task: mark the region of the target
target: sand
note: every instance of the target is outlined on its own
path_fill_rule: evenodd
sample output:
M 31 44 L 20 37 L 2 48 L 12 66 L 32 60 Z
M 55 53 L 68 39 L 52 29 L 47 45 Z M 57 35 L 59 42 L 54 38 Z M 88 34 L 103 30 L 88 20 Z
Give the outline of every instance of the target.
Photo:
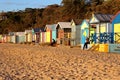
M 67 46 L 50 47 L 50 46 L 31 45 L 19 44 L 7 44 L 1 43 L 0 46 L 0 80 L 119 80 L 120 78 L 120 54 L 107 53 L 103 53 L 91 51 L 85 51 L 81 50 L 78 48 L 71 48 Z

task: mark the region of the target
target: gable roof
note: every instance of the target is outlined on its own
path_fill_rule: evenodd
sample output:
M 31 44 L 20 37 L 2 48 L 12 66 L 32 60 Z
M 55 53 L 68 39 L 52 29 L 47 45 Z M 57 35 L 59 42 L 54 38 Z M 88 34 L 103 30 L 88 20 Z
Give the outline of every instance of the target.
M 89 19 L 84 19 L 81 24 L 80 27 L 81 25 L 81 29 L 84 29 L 89 27 Z
M 33 29 L 35 33 L 39 32 L 41 32 L 39 31 L 44 32 L 44 28 L 35 28 Z
M 51 30 L 56 30 L 56 28 L 57 24 L 53 24 L 51 27 Z
M 110 22 L 111 18 L 112 20 L 113 15 L 111 14 L 105 14 L 97 13 L 99 14 L 94 14 L 95 17 L 101 22 Z
M 31 30 L 25 30 L 25 34 L 30 33 L 33 31 Z
M 56 25 L 58 24 L 53 24 L 51 25 L 46 25 L 45 28 L 45 31 L 47 26 L 50 30 L 56 30 Z
M 112 18 L 110 21 L 111 22 L 115 19 L 118 14 L 120 14 L 120 11 L 118 11 Z
M 14 34 L 21 36 L 21 35 L 25 35 L 25 32 L 17 32 Z
M 9 32 L 8 35 L 12 35 L 11 36 L 16 34 L 14 33 L 16 32 Z
M 71 22 L 58 22 L 58 24 L 56 25 L 60 25 L 61 28 L 71 28 Z
M 51 26 L 53 25 L 46 25 L 45 27 L 45 31 L 48 27 L 51 31 Z

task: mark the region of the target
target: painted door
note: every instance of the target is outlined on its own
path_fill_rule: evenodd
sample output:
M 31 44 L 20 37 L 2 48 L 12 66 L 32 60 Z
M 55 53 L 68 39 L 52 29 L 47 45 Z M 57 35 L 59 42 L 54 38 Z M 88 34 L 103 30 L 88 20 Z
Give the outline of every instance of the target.
M 89 37 L 89 32 L 88 28 L 84 28 L 86 29 L 82 29 L 81 32 L 81 44 L 84 44 L 86 40 L 87 37 Z
M 76 35 L 75 41 L 75 45 L 79 45 L 81 42 L 81 29 L 79 24 L 77 27 L 76 25 L 76 31 L 75 35 Z
M 39 43 L 40 38 L 40 34 L 38 33 L 36 33 L 36 43 Z
M 25 36 L 23 35 L 21 36 L 20 37 L 20 43 L 26 42 L 25 41 Z
M 47 31 L 46 34 L 46 42 L 50 42 L 50 31 Z
M 114 40 L 118 43 L 120 43 L 120 23 L 118 24 L 114 24 L 114 33 L 116 33 L 114 36 Z
M 56 31 L 52 31 L 52 39 L 56 40 Z
M 42 39 L 41 38 L 43 44 L 45 41 L 45 32 L 42 32 L 42 37 L 41 35 Z
M 43 37 L 42 33 L 43 35 L 43 32 L 40 32 L 40 42 L 43 43 L 42 40 L 43 42 L 42 38 L 43 40 L 42 36 Z
M 32 33 L 29 33 L 28 36 L 28 42 L 32 42 Z

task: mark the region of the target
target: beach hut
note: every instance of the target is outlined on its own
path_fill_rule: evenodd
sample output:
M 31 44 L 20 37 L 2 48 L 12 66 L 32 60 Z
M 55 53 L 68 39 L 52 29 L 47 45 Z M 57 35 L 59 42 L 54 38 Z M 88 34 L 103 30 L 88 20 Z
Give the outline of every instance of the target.
M 45 43 L 45 36 L 46 36 L 44 31 L 43 31 L 41 32 L 40 33 L 40 43 Z
M 80 44 L 81 42 L 81 48 L 83 48 L 83 46 L 86 40 L 86 38 L 89 38 L 89 20 L 86 19 L 82 21 L 81 26 L 81 31 L 80 35 L 81 39 L 80 42 L 81 40 Z
M 16 37 L 17 36 L 13 35 L 11 37 L 11 43 L 16 43 Z
M 71 24 L 72 28 L 71 29 L 71 46 L 75 46 L 80 44 L 80 32 L 81 28 L 80 30 L 80 25 L 82 21 L 79 19 L 72 19 Z
M 58 44 L 61 44 L 70 45 L 71 31 L 71 22 L 58 22 L 56 26 L 56 36 Z
M 120 53 L 120 11 L 119 11 L 112 17 L 111 21 L 112 25 L 112 32 L 114 35 L 113 34 L 114 44 L 109 44 L 109 52 L 111 52 Z
M 16 43 L 16 37 L 15 33 L 17 32 L 9 32 L 8 34 L 10 37 L 10 43 Z
M 46 25 L 45 27 L 46 37 L 46 41 L 47 43 L 51 43 L 52 41 L 52 31 L 51 26 L 53 25 Z
M 116 12 L 116 15 L 112 17 L 114 18 L 111 19 L 112 25 L 112 31 L 114 34 L 114 42 L 116 43 L 120 43 L 120 10 L 117 14 Z
M 45 36 L 45 32 L 43 27 L 43 30 L 40 31 L 40 43 L 44 43 L 45 42 L 44 38 Z
M 52 42 L 52 39 L 56 40 L 56 24 L 51 24 L 53 25 L 46 25 L 45 29 L 46 33 L 47 37 L 46 35 L 47 38 L 47 40 L 46 38 L 47 42 Z
M 110 40 L 111 34 L 108 34 L 112 32 L 112 26 L 110 22 L 110 21 L 113 16 L 114 15 L 108 14 L 107 14 L 96 13 L 92 14 L 92 16 L 89 22 L 91 26 L 91 28 L 92 26 L 95 32 L 94 36 L 95 34 L 94 41 L 96 43 L 104 43 L 109 42 L 110 43 L 112 42 L 111 38 Z
M 56 40 L 56 25 L 58 24 L 54 24 L 51 26 L 52 34 L 52 39 Z
M 0 36 L 1 37 L 1 41 L 2 43 L 6 43 L 10 42 L 10 36 L 8 34 L 4 34 Z
M 16 43 L 24 43 L 25 41 L 25 32 L 17 32 L 15 33 L 16 37 Z
M 32 30 L 25 30 L 25 42 L 30 43 L 33 41 Z
M 43 43 L 44 42 L 43 38 L 44 40 L 44 32 L 45 32 L 43 27 L 40 28 L 39 38 L 40 36 L 39 43 Z
M 11 36 L 9 35 L 7 35 L 7 42 L 10 43 L 11 41 Z
M 45 37 L 44 33 L 45 35 L 44 31 L 45 32 L 44 28 L 42 27 L 38 28 L 36 28 L 32 29 L 33 39 L 36 43 L 41 43 L 46 41 L 44 40 L 42 39 Z

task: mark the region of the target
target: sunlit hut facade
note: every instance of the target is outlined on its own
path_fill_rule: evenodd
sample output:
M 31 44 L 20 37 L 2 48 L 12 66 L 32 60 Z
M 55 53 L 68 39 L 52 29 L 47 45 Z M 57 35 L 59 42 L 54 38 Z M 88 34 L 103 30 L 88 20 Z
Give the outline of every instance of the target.
M 89 38 L 89 32 L 90 34 L 89 27 L 89 21 L 90 20 L 87 19 L 83 20 L 80 27 L 81 27 L 81 31 L 80 35 L 81 41 L 80 39 L 81 43 L 80 41 L 81 45 L 81 47 L 82 49 L 85 42 L 86 42 L 86 38 Z
M 115 33 L 114 36 L 114 42 L 116 43 L 120 43 L 120 11 L 117 13 L 116 13 L 115 17 L 114 15 L 111 21 L 112 23 L 112 32 Z
M 46 39 L 46 33 L 44 28 L 41 28 L 40 33 L 40 43 L 45 43 L 46 42 L 45 37 Z
M 72 19 L 71 24 L 71 41 L 70 39 L 71 43 L 71 46 L 75 46 L 80 44 L 80 34 L 81 28 L 80 30 L 80 25 L 82 21 L 83 20 L 77 19 Z
M 46 25 L 45 27 L 46 37 L 46 41 L 47 43 L 51 43 L 52 41 L 52 33 L 51 26 L 53 25 Z
M 109 39 L 109 37 L 106 37 L 106 39 L 104 38 L 103 38 L 106 34 L 104 33 L 108 33 L 112 32 L 112 26 L 110 22 L 110 21 L 113 16 L 114 15 L 109 14 L 105 14 L 95 13 L 96 14 L 92 14 L 92 16 L 89 23 L 90 23 L 91 27 L 92 27 L 96 34 L 94 35 L 97 36 L 93 38 L 94 42 L 97 43 L 104 43 L 108 42 L 111 43 L 112 41 L 113 40 Z M 108 38 L 109 41 L 107 41 L 107 38 Z M 102 33 L 104 34 L 101 34 Z M 90 34 L 90 36 L 91 36 L 91 35 Z
M 25 32 L 17 32 L 15 33 L 16 37 L 16 43 L 24 43 L 25 41 Z
M 56 25 L 58 24 L 54 24 L 51 26 L 52 34 L 52 39 L 56 40 Z
M 2 37 L 2 43 L 4 43 L 8 42 L 8 35 L 7 34 L 3 34 Z
M 39 43 L 44 43 L 44 37 L 45 35 L 44 34 L 45 32 L 43 27 L 41 27 L 40 30 L 40 39 Z
M 112 32 L 114 35 L 113 36 L 114 40 L 114 44 L 109 44 L 109 51 L 112 52 L 120 53 L 120 11 L 118 11 L 113 17 L 111 20 L 112 26 Z
M 32 30 L 25 30 L 25 42 L 30 43 L 32 42 Z
M 56 36 L 58 44 L 70 45 L 71 31 L 71 22 L 58 22 L 56 26 Z
M 53 25 L 46 25 L 45 30 L 47 33 L 46 32 L 47 36 L 47 42 L 52 42 L 52 39 L 56 40 L 56 24 L 51 24 Z
M 8 34 L 10 37 L 10 43 L 16 43 L 16 37 L 15 33 L 17 32 L 9 32 Z
M 32 31 L 33 36 L 34 34 L 33 38 L 33 42 L 34 41 L 37 43 L 41 42 L 40 41 L 40 34 L 41 28 L 33 28 Z
M 112 30 L 112 23 L 111 25 L 110 21 L 113 16 L 114 15 L 109 14 L 105 14 L 97 13 L 99 14 L 95 13 L 97 14 L 92 14 L 92 18 L 91 18 L 89 23 L 90 23 L 91 26 L 89 27 L 92 27 L 95 32 L 94 34 L 90 34 L 91 38 L 91 42 L 92 41 L 95 43 L 99 43 L 95 46 L 94 47 L 98 46 L 97 47 L 98 49 L 96 50 L 99 50 L 101 52 L 109 52 L 109 44 L 112 43 L 113 43 L 113 35 L 111 34 Z M 108 44 L 105 44 L 106 43 Z

